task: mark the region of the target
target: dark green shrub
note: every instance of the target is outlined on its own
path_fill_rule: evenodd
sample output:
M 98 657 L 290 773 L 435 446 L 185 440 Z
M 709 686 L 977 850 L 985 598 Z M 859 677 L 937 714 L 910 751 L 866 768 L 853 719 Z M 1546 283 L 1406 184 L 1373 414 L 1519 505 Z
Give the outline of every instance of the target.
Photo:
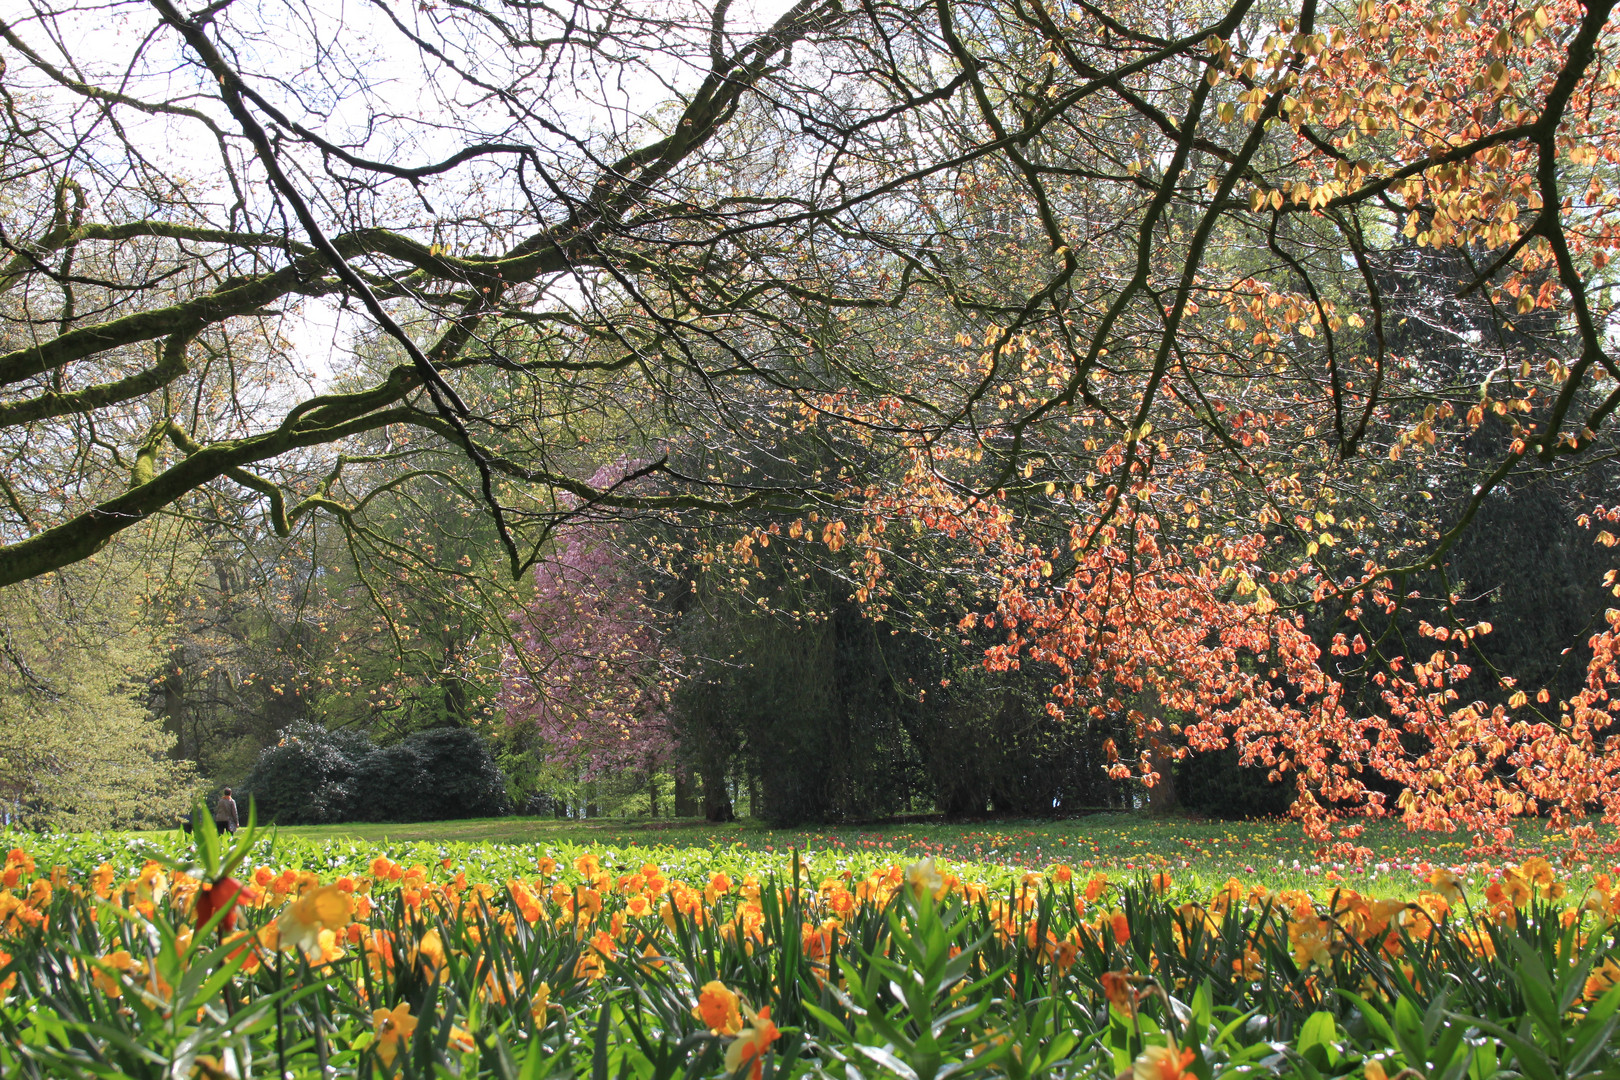
M 323 824 L 347 821 L 419 821 L 502 815 L 509 810 L 505 779 L 482 735 L 468 729 L 436 729 L 418 732 L 389 747 L 378 747 L 362 734 L 343 730 L 329 731 L 313 723 L 300 722 L 283 730 L 279 744 L 263 750 L 242 787 L 255 801 L 260 819 L 281 824 Z
M 374 821 L 409 821 L 440 820 L 503 815 L 510 809 L 505 780 L 483 735 L 469 729 L 447 728 L 416 732 L 398 744 L 374 750 L 361 764 L 357 774 L 352 819 Z
M 347 820 L 353 808 L 354 778 L 361 763 L 376 749 L 364 734 L 345 730 L 329 731 L 317 724 L 300 720 L 281 731 L 278 743 L 262 751 L 242 786 L 244 796 L 252 796 L 260 819 L 283 824 L 323 824 Z

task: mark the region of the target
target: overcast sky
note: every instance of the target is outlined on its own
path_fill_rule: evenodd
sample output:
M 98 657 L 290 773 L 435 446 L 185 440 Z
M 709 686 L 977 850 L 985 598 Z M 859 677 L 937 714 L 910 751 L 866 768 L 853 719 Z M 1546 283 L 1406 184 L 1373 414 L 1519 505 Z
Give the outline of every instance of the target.
M 521 117 L 471 80 L 492 85 L 523 81 L 495 50 L 479 47 L 482 25 L 420 0 L 236 0 L 222 17 L 215 38 L 233 50 L 232 59 L 252 86 L 301 123 L 372 158 L 415 164 L 436 160 L 491 135 L 540 147 L 562 162 L 579 154 L 568 141 Z M 16 0 L 0 0 L 0 17 L 20 39 L 48 62 L 86 81 L 146 100 L 176 102 L 205 113 L 227 132 L 237 130 L 201 69 L 146 0 L 45 6 Z M 646 65 L 572 65 L 546 84 L 543 118 L 577 138 L 650 130 L 676 95 L 690 90 L 702 76 L 699 62 L 670 55 Z M 144 160 L 166 174 L 185 178 L 194 199 L 214 207 L 221 222 L 234 198 L 224 178 L 217 141 L 201 122 L 122 108 L 115 115 Z M 8 64 L 5 79 L 11 92 L 61 103 L 61 142 L 89 139 L 105 162 L 122 157 L 98 112 L 33 69 L 9 44 L 0 43 Z M 312 381 L 323 383 L 334 368 L 332 353 L 345 351 L 358 324 L 329 302 L 307 302 L 296 316 L 284 316 L 283 332 Z M 472 168 L 423 186 L 420 196 L 401 183 L 371 211 L 382 224 L 404 228 L 427 215 L 418 196 L 440 208 L 462 203 L 479 170 Z M 689 54 L 707 41 L 708 9 L 656 0 L 638 7 L 644 15 L 671 19 L 671 42 Z M 789 7 L 789 0 L 743 0 L 727 12 L 727 26 L 739 38 L 766 25 Z M 392 21 L 429 36 L 469 81 L 422 54 Z M 251 216 L 264 221 L 271 204 L 260 190 Z M 490 206 L 511 206 L 516 201 L 495 189 Z M 109 218 L 133 211 L 101 206 L 91 212 Z

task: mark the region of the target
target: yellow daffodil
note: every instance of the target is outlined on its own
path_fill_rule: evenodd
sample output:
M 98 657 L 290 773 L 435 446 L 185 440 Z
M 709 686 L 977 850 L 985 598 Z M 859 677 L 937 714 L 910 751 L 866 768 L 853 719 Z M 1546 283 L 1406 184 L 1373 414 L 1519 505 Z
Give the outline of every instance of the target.
M 135 967 L 135 961 L 127 950 L 117 950 L 91 963 L 89 969 L 93 982 L 109 998 L 122 998 L 122 985 L 117 973 L 132 971 Z
M 410 1015 L 409 1004 L 402 1002 L 392 1010 L 381 1008 L 376 1009 L 373 1014 L 375 1039 L 373 1044 L 378 1056 L 386 1066 L 391 1066 L 398 1052 L 402 1042 L 409 1042 L 419 1021 Z
M 312 963 L 321 962 L 326 951 L 320 938 L 323 930 L 335 932 L 346 928 L 352 916 L 352 900 L 347 894 L 332 884 L 310 890 L 291 903 L 277 918 L 276 925 L 280 947 L 285 950 L 300 949 Z
M 1451 903 L 1456 903 L 1462 901 L 1463 893 L 1460 879 L 1452 872 L 1445 870 L 1436 870 L 1428 877 L 1428 883 L 1436 889 L 1441 896 Z
M 905 879 L 908 887 L 919 897 L 925 894 L 933 896 L 944 886 L 944 878 L 937 872 L 933 858 L 929 857 L 911 864 L 906 869 Z
M 540 982 L 534 993 L 531 1004 L 531 1015 L 535 1022 L 543 1027 L 547 1023 L 550 1006 L 550 999 L 551 989 L 548 982 Z

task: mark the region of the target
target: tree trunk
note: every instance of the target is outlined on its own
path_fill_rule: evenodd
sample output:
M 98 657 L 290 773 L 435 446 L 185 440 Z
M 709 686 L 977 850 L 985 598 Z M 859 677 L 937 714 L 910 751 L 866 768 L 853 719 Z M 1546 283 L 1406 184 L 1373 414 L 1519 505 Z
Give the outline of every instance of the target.
M 674 802 L 673 815 L 678 818 L 698 817 L 701 809 L 694 794 L 692 781 L 689 775 L 677 770 L 674 780 Z
M 715 770 L 702 776 L 703 792 L 703 815 L 708 821 L 717 823 L 735 821 L 735 814 L 724 771 Z
M 1180 805 L 1173 774 L 1174 759 L 1168 746 L 1155 737 L 1150 740 L 1150 760 L 1153 770 L 1159 775 L 1159 779 L 1148 791 L 1148 810 L 1154 813 L 1165 813 L 1179 809 Z
M 193 715 L 192 752 L 189 756 L 186 748 L 185 705 L 186 687 L 183 673 L 186 668 L 184 648 L 180 646 L 170 651 L 167 669 L 162 684 L 163 703 L 161 707 L 164 728 L 175 735 L 175 742 L 169 754 L 174 760 L 186 760 L 188 756 L 194 758 L 200 755 L 200 742 L 196 730 L 195 711 Z
M 443 662 L 443 675 L 439 678 L 446 722 L 453 726 L 466 727 L 470 721 L 467 687 L 460 675 L 456 659 L 456 642 L 452 637 L 444 641 Z

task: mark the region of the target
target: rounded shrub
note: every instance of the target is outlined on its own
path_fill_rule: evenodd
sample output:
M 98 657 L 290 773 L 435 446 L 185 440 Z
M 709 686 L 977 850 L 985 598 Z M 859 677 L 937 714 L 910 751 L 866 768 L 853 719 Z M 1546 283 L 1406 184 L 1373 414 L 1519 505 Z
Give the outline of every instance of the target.
M 277 745 L 264 749 L 242 787 L 254 798 L 260 819 L 285 824 L 322 824 L 346 821 L 403 822 L 503 815 L 510 809 L 505 780 L 486 738 L 468 729 L 435 729 L 417 732 L 390 746 L 378 747 L 363 735 L 302 722 L 284 730 Z
M 354 804 L 354 779 L 361 764 L 376 748 L 362 733 L 343 730 L 330 731 L 315 723 L 299 721 L 282 730 L 277 744 L 262 751 L 242 785 L 244 796 L 252 796 L 259 819 L 284 824 L 325 824 L 348 820 Z
M 469 729 L 445 728 L 417 732 L 395 745 L 375 750 L 364 762 L 357 777 L 356 818 L 392 821 L 417 821 L 499 816 L 510 810 L 505 778 L 494 758 L 490 744 L 480 733 Z

